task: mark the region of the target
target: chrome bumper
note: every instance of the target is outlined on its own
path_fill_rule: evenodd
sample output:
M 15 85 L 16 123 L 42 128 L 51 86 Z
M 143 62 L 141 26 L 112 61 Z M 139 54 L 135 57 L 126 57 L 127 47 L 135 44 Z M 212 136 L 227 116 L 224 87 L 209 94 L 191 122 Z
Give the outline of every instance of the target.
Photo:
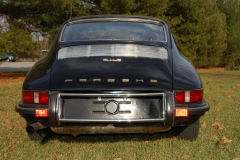
M 108 124 L 115 123 L 134 123 L 155 122 L 160 122 L 165 125 L 166 119 L 171 120 L 168 122 L 172 122 L 173 116 L 173 101 L 174 101 L 173 97 L 174 97 L 172 93 L 171 92 L 167 92 L 165 93 L 93 93 L 95 94 L 81 93 L 76 94 L 68 93 L 52 93 L 51 95 L 50 106 L 50 122 L 52 122 L 52 126 L 60 126 L 62 122 L 63 123 L 110 123 Z M 115 119 L 113 118 L 105 119 L 107 118 L 101 119 L 103 118 L 90 118 L 92 117 L 86 118 L 67 118 L 63 116 L 62 98 L 73 98 L 71 97 L 77 98 L 96 98 L 100 101 L 104 98 L 110 98 L 108 99 L 117 98 L 123 98 L 123 100 L 129 98 L 145 98 L 152 97 L 161 99 L 161 117 L 149 118 L 143 118 L 141 117 L 132 119 L 131 117 L 119 118 Z M 112 116 L 107 116 L 110 117 Z M 55 120 L 56 122 L 53 121 Z
M 165 132 L 171 129 L 171 126 L 162 126 L 161 124 L 157 123 L 150 123 L 152 124 L 143 125 L 135 124 L 131 124 L 123 126 L 115 126 L 114 124 L 110 124 L 103 126 L 102 125 L 96 126 L 60 126 L 62 127 L 55 126 L 51 127 L 51 129 L 54 133 L 61 134 L 70 134 L 74 136 L 76 136 L 80 134 L 122 134 L 135 133 L 152 134 L 160 132 Z

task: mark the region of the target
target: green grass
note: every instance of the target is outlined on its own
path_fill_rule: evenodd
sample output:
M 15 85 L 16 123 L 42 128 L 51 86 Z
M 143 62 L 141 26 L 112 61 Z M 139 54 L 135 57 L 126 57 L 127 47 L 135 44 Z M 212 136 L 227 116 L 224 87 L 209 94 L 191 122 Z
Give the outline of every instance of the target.
M 205 91 L 205 97 L 209 102 L 212 108 L 201 119 L 201 126 L 199 136 L 197 140 L 193 142 L 181 140 L 166 138 L 165 134 L 145 135 L 138 134 L 118 135 L 82 135 L 75 138 L 71 136 L 66 136 L 58 135 L 53 139 L 44 144 L 37 142 L 33 142 L 29 140 L 25 131 L 26 121 L 16 113 L 14 107 L 21 98 L 21 86 L 24 78 L 9 77 L 12 79 L 0 79 L 0 159 L 101 159 L 105 159 L 109 160 L 118 158 L 129 159 L 217 159 L 231 159 L 240 158 L 240 85 L 238 88 L 237 84 L 240 84 L 240 71 L 227 71 L 223 69 L 214 69 L 210 70 L 198 70 L 202 80 Z M 234 141 L 221 145 L 218 144 L 223 137 Z M 221 130 L 216 126 L 211 126 L 215 122 L 223 126 Z

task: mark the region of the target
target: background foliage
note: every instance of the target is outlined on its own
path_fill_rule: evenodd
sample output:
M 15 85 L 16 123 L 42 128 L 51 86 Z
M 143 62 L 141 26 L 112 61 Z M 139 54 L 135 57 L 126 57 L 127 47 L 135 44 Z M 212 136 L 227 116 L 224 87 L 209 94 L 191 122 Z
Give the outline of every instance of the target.
M 39 32 L 44 36 L 48 35 L 51 42 L 59 26 L 65 21 L 73 17 L 90 15 L 111 14 L 117 14 L 140 15 L 156 17 L 164 20 L 169 24 L 180 47 L 182 53 L 190 59 L 196 67 L 219 66 L 240 66 L 240 1 L 238 0 L 47 0 L 0 0 L 0 15 L 6 16 L 11 29 L 4 33 L 0 33 L 0 48 L 10 50 L 16 55 L 28 54 L 36 48 L 37 44 L 32 43 L 29 36 L 22 40 L 27 41 L 26 45 L 18 45 L 28 49 L 18 49 L 12 50 L 10 47 L 18 44 L 10 44 L 14 42 L 13 38 L 9 41 L 9 37 L 15 37 L 21 39 L 21 35 L 27 36 L 34 32 Z M 9 43 L 2 43 L 7 41 Z

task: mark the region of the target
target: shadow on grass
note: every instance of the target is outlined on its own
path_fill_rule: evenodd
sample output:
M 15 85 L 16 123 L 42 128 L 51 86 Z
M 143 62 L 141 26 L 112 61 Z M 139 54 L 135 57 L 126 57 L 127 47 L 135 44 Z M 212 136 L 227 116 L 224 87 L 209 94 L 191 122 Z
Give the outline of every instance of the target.
M 53 139 L 61 142 L 70 143 L 77 143 L 81 142 L 88 143 L 103 143 L 108 142 L 112 143 L 119 142 L 131 142 L 129 141 L 136 142 L 155 141 L 161 139 L 166 139 L 170 137 L 168 132 L 163 132 L 165 133 L 147 134 L 105 134 L 99 135 L 101 134 L 89 135 L 79 135 L 76 137 L 70 136 L 72 135 L 55 134 L 54 138 Z

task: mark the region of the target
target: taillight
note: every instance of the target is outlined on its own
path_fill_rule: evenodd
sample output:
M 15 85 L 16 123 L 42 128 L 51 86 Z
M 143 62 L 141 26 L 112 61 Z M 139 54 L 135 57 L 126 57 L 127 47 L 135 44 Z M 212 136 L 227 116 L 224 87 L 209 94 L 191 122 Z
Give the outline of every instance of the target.
M 39 103 L 46 104 L 48 103 L 48 99 L 49 95 L 48 92 L 39 92 Z
M 29 92 L 23 91 L 22 94 L 22 99 L 24 103 L 34 103 L 34 92 Z
M 48 103 L 49 93 L 47 92 L 32 92 L 22 91 L 22 99 L 24 103 L 35 103 L 46 104 Z
M 175 102 L 177 103 L 192 102 L 199 102 L 203 100 L 203 90 L 194 90 L 190 91 L 175 91 Z

